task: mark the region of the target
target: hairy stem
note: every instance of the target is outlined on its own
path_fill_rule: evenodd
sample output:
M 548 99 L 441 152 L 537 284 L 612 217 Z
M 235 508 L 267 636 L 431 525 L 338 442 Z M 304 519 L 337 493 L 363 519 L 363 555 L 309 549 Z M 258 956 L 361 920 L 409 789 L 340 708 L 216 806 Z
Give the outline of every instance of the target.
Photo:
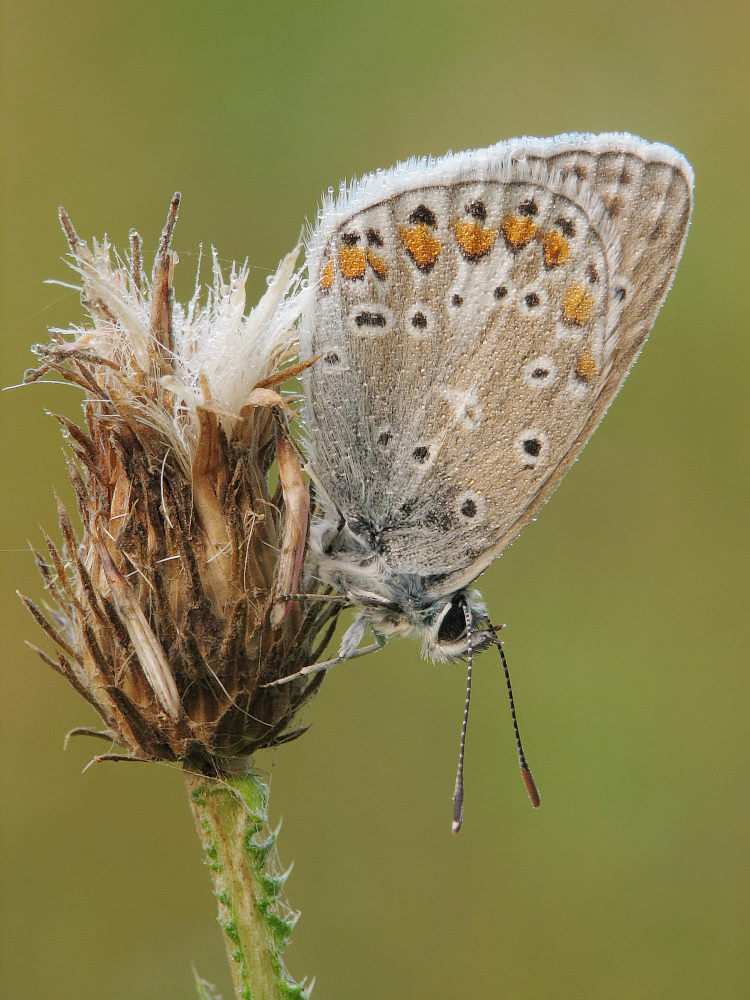
M 268 789 L 254 776 L 226 779 L 210 778 L 186 772 L 189 799 L 218 902 L 218 919 L 223 931 L 237 1000 L 302 1000 L 310 994 L 303 984 L 296 984 L 288 977 L 281 958 L 297 917 L 280 899 L 286 877 L 277 871 L 276 836 L 266 829 Z

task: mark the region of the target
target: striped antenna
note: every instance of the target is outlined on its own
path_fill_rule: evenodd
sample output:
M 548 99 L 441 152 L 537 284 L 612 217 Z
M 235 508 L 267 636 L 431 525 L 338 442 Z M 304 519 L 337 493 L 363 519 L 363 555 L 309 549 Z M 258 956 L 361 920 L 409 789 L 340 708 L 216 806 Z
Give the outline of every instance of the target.
M 471 622 L 471 615 L 466 601 L 463 601 L 463 607 L 466 625 L 467 643 L 467 678 L 465 703 L 460 736 L 458 767 L 453 797 L 453 812 L 452 833 L 458 833 L 461 828 L 463 817 L 464 792 L 463 781 L 464 759 L 471 691 L 473 658 L 473 646 Z
M 516 744 L 521 775 L 529 798 L 533 807 L 538 808 L 541 801 L 539 792 L 530 769 L 527 763 L 518 726 L 509 670 L 501 641 L 493 635 L 493 642 L 498 648 L 504 672 Z

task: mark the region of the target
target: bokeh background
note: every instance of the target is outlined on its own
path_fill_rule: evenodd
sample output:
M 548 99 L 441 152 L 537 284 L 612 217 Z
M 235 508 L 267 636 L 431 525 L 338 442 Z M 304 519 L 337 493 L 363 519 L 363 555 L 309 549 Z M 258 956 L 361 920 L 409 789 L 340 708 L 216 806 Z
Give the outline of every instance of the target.
M 489 654 L 478 662 L 468 756 L 466 824 L 458 839 L 449 834 L 456 747 L 464 689 L 464 669 L 423 663 L 413 642 L 393 641 L 384 652 L 335 670 L 305 714 L 312 729 L 302 740 L 256 760 L 272 780 L 271 816 L 284 819 L 281 859 L 295 864 L 287 895 L 303 914 L 286 957 L 294 975 L 316 975 L 318 998 L 579 998 L 744 998 L 750 994 L 747 605 L 745 391 L 741 373 L 747 362 L 748 7 L 737 0 L 634 0 L 624 4 L 431 0 L 425 3 L 95 2 L 6 2 L 2 6 L 2 385 L 15 384 L 32 361 L 29 346 L 81 316 L 77 294 L 43 279 L 69 280 L 55 208 L 62 201 L 83 236 L 108 234 L 121 247 L 135 225 L 153 250 L 174 188 L 185 195 L 176 237 L 183 295 L 189 293 L 199 244 L 215 245 L 223 259 L 250 257 L 253 300 L 329 184 L 413 154 L 481 146 L 512 135 L 623 129 L 678 146 L 694 164 L 697 181 L 694 223 L 677 279 L 640 362 L 582 458 L 541 516 L 481 581 L 494 616 L 503 621 L 528 755 L 542 790 L 543 807 L 533 813 L 520 785 L 500 670 Z M 82 998 L 161 1000 L 193 997 L 191 964 L 230 995 L 223 946 L 180 775 L 170 767 L 102 766 L 80 773 L 100 744 L 77 743 L 62 753 L 62 735 L 94 714 L 23 645 L 39 638 L 13 592 L 41 593 L 26 543 L 55 522 L 54 489 L 68 497 L 59 435 L 45 408 L 78 416 L 81 402 L 71 388 L 37 385 L 2 393 L 2 789 L 3 949 L 0 993 L 15 1000 Z

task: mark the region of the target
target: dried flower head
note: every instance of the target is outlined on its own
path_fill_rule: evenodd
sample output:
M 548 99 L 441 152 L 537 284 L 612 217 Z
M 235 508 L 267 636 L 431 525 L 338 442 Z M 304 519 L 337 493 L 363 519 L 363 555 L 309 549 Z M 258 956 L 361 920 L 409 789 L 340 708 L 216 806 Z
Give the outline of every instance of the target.
M 285 257 L 258 305 L 245 316 L 246 267 L 234 268 L 226 281 L 213 254 L 213 284 L 203 305 L 197 290 L 186 308 L 174 300 L 173 279 L 178 256 L 170 247 L 180 197 L 175 194 L 159 246 L 150 282 L 143 276 L 141 238 L 132 232 L 130 254 L 122 261 L 105 240 L 90 247 L 77 236 L 65 212 L 60 212 L 91 325 L 54 333 L 52 342 L 37 349 L 42 364 L 25 377 L 29 382 L 52 370 L 85 391 L 85 429 L 58 415 L 73 453 L 69 468 L 83 530 L 79 540 L 66 510 L 59 504 L 62 548 L 47 538 L 50 560 L 35 555 L 53 604 L 43 611 L 24 597 L 33 615 L 61 649 L 56 661 L 42 653 L 98 711 L 106 728 L 95 732 L 122 745 L 126 757 L 178 761 L 209 774 L 244 770 L 249 753 L 296 737 L 301 730 L 289 729 L 296 712 L 318 686 L 323 675 L 302 676 L 283 686 L 263 686 L 314 662 L 334 628 L 338 605 L 318 598 L 314 580 L 303 582 L 311 597 L 288 598 L 300 588 L 310 499 L 288 423 L 294 412 L 279 386 L 306 366 L 292 362 L 302 289 L 294 270 L 298 249 Z

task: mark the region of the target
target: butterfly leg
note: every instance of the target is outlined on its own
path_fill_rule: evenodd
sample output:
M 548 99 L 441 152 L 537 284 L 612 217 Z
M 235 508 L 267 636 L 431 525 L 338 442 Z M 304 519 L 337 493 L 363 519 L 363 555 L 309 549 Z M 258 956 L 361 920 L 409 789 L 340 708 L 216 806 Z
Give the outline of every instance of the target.
M 365 613 L 360 613 L 345 633 L 342 639 L 339 649 L 339 660 L 344 660 L 350 658 L 358 648 L 364 636 L 369 620 Z
M 376 635 L 376 642 L 364 647 L 355 650 L 347 656 L 338 656 L 331 659 L 306 666 L 295 672 L 260 686 L 265 688 L 284 685 L 299 678 L 328 670 L 333 666 L 351 659 L 377 651 L 385 645 L 385 637 Z

